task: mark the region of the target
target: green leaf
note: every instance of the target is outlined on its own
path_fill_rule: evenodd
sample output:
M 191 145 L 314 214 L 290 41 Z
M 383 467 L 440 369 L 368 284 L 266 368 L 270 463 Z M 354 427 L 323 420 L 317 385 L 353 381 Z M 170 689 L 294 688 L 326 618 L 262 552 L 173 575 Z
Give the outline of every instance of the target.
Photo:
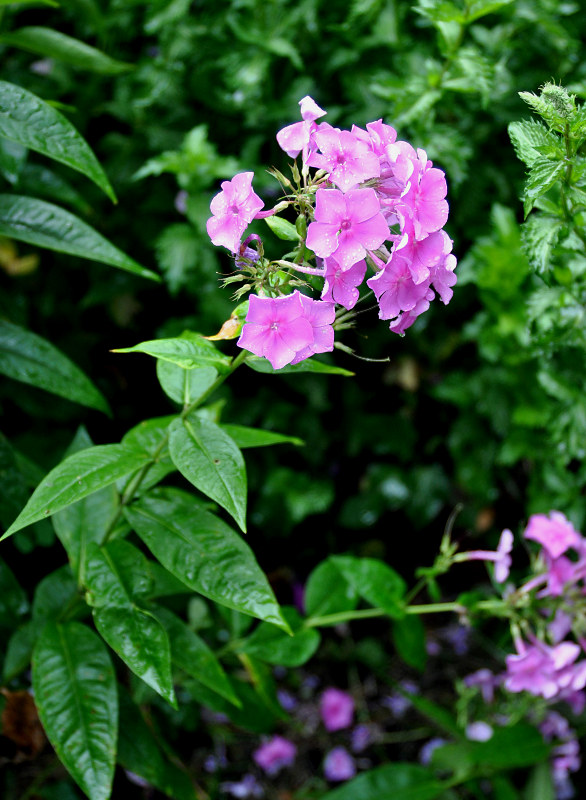
M 86 571 L 86 584 L 89 591 L 88 600 L 94 607 L 94 621 L 99 632 L 129 668 L 176 708 L 177 704 L 172 683 L 170 646 L 166 632 L 157 619 L 148 611 L 138 606 L 135 600 L 148 595 L 152 584 L 145 556 L 128 542 L 122 540 L 110 542 L 105 548 L 91 545 Z
M 171 399 L 183 406 L 188 406 L 200 398 L 214 383 L 218 376 L 217 369 L 211 366 L 192 369 L 186 369 L 172 362 L 158 359 L 157 364 L 157 376 L 163 390 Z
M 304 442 L 299 438 L 278 433 L 239 425 L 224 424 L 220 426 L 223 431 L 226 432 L 239 448 L 253 448 L 285 443 L 293 444 L 299 446 L 303 446 Z
M 169 339 L 162 339 L 143 342 L 130 348 L 115 349 L 113 352 L 124 353 L 141 352 L 175 364 L 185 369 L 192 369 L 200 367 L 213 367 L 220 372 L 228 371 L 231 359 L 219 352 L 212 343 L 199 334 L 188 332 L 184 332 L 181 337 Z
M 553 782 L 552 770 L 549 761 L 544 761 L 535 766 L 531 772 L 526 786 L 523 795 L 524 800 L 555 800 L 556 796 L 555 788 Z
M 400 656 L 405 663 L 422 672 L 424 671 L 427 660 L 427 654 L 425 644 L 425 629 L 421 619 L 417 616 L 410 615 L 402 618 L 394 620 L 392 625 L 393 639 L 396 648 Z
M 322 796 L 322 800 L 370 800 L 436 800 L 446 788 L 446 784 L 438 780 L 431 771 L 419 765 L 406 763 L 390 763 L 362 774 L 340 787 Z
M 140 486 L 141 493 L 159 482 L 170 473 L 177 470 L 171 459 L 167 442 L 161 447 L 162 442 L 168 438 L 167 430 L 171 422 L 176 419 L 177 415 L 168 415 L 143 421 L 127 432 L 122 440 L 122 444 L 135 449 L 140 449 L 154 460 Z M 118 488 L 122 491 L 129 485 L 136 475 L 134 473 L 121 481 Z
M 311 358 L 305 360 L 294 365 L 288 365 L 276 371 L 266 359 L 256 356 L 252 356 L 247 359 L 245 363 L 255 371 L 265 374 L 282 374 L 301 373 L 305 372 L 323 374 L 339 375 L 351 377 L 355 374 L 347 370 L 329 365 Z
M 153 272 L 143 267 L 109 242 L 96 231 L 76 216 L 53 204 L 27 196 L 0 194 L 0 234 L 26 243 L 110 265 L 143 277 L 160 282 L 160 277 Z
M 232 677 L 231 682 L 236 695 L 240 701 L 241 707 L 236 707 L 196 680 L 190 681 L 186 687 L 197 702 L 219 713 L 223 713 L 235 724 L 243 729 L 257 733 L 272 733 L 279 717 L 283 718 L 281 708 L 279 714 L 275 714 L 275 709 L 267 705 L 264 699 L 251 684 Z
M 525 216 L 533 206 L 535 200 L 547 192 L 560 178 L 565 168 L 565 164 L 561 161 L 551 160 L 547 158 L 541 157 L 536 159 L 530 169 L 524 191 L 524 198 Z
M 145 721 L 140 710 L 123 687 L 119 687 L 120 705 L 120 720 L 118 746 L 118 762 L 127 770 L 139 776 L 174 800 L 197 800 L 197 795 L 192 781 L 188 773 L 164 755 L 156 739 L 152 729 Z
M 20 174 L 17 186 L 20 195 L 27 195 L 40 196 L 51 201 L 56 201 L 67 204 L 80 213 L 86 215 L 91 213 L 91 208 L 80 193 L 67 181 L 60 175 L 43 165 L 26 163 Z
M 114 671 L 108 653 L 100 639 L 82 623 L 70 622 L 62 625 L 47 624 L 34 648 L 32 678 L 35 700 L 43 727 L 59 758 L 83 791 L 93 800 L 109 800 L 115 765 L 118 722 L 118 704 Z
M 467 14 L 466 18 L 468 23 L 469 24 L 482 17 L 500 10 L 500 9 L 513 3 L 516 0 L 473 0 L 469 4 L 467 1 Z
M 194 416 L 188 419 L 174 421 L 170 426 L 169 450 L 172 459 L 179 470 L 196 488 L 216 502 L 230 513 L 244 532 L 246 531 L 246 506 L 247 492 L 246 469 L 241 452 L 229 435 L 212 421 L 201 417 Z
M 295 241 L 295 242 L 299 241 L 299 235 L 294 224 L 278 216 L 265 217 L 264 221 L 277 237 L 282 240 Z
M 412 9 L 433 22 L 451 22 L 453 21 L 461 23 L 465 21 L 462 9 L 448 0 L 419 0 L 419 4 Z
M 118 444 L 111 444 L 92 447 L 69 456 L 49 473 L 37 488 L 19 516 L 1 538 L 3 539 L 34 522 L 49 516 L 96 491 L 112 484 L 119 478 L 136 470 L 148 462 L 148 456 L 143 452 Z
M 0 139 L 0 173 L 7 181 L 13 185 L 17 184 L 25 165 L 28 152 L 27 149 L 17 142 L 6 139 Z
M 153 612 L 166 631 L 170 641 L 171 649 L 171 657 L 174 664 L 206 686 L 219 694 L 235 705 L 240 706 L 240 701 L 236 695 L 225 672 L 213 652 L 202 638 L 193 631 L 180 619 L 170 611 L 164 608 L 157 607 Z M 271 625 L 272 630 L 280 630 Z
M 18 623 L 18 617 L 22 616 L 28 612 L 28 603 L 26 595 L 24 591 L 20 586 L 13 573 L 4 560 L 0 557 L 0 627 L 14 628 Z
M 269 663 L 289 667 L 297 667 L 305 663 L 314 655 L 320 643 L 320 634 L 314 629 L 304 629 L 302 619 L 297 611 L 291 607 L 281 607 L 282 614 L 289 624 L 294 634 L 292 637 L 271 624 L 261 623 L 250 636 L 245 639 L 239 647 L 238 651 Z
M 400 619 L 404 614 L 404 606 L 403 597 L 406 590 L 405 581 L 391 567 L 379 560 L 370 558 L 357 558 L 349 556 L 333 556 L 332 562 L 346 580 L 361 597 L 374 606 L 382 608 L 391 618 Z
M 225 606 L 272 623 L 289 631 L 289 626 L 283 618 L 271 588 L 249 547 L 238 534 L 217 517 L 199 507 L 190 495 L 177 490 L 157 489 L 124 510 L 128 521 L 156 558 L 173 574 L 193 590 Z
M 12 323 L 0 319 L 0 372 L 12 378 L 48 391 L 67 399 L 109 414 L 110 410 L 107 401 L 81 370 L 60 351 L 44 339 Z
M 535 120 L 520 121 L 512 122 L 508 125 L 508 132 L 518 158 L 524 162 L 527 166 L 531 167 L 536 161 L 542 157 L 542 154 L 538 148 L 548 147 L 559 148 L 560 141 L 547 127 L 540 122 Z
M 95 183 L 116 203 L 116 197 L 108 179 L 90 147 L 69 121 L 57 110 L 32 93 L 16 85 L 0 80 L 0 136 L 16 142 L 28 148 L 58 161 L 84 174 Z
M 551 251 L 556 244 L 564 224 L 559 218 L 540 213 L 535 213 L 521 226 L 522 248 L 532 266 L 540 273 L 545 272 L 550 265 Z
M 34 645 L 40 632 L 41 626 L 31 620 L 15 631 L 11 636 L 6 646 L 6 650 L 3 667 L 3 674 L 2 679 L 3 683 L 7 683 L 11 681 L 27 668 L 30 662 Z
M 101 51 L 65 34 L 49 28 L 37 26 L 29 26 L 5 33 L 0 36 L 0 44 L 16 47 L 43 56 L 49 57 L 78 68 L 106 75 L 114 75 L 133 69 L 132 65 L 123 63 L 112 58 Z
M 30 495 L 30 485 L 26 477 L 21 470 L 17 458 L 17 454 L 4 435 L 0 433 L 0 523 L 6 529 L 26 503 Z
M 310 574 L 305 587 L 304 601 L 306 614 L 310 617 L 319 617 L 355 609 L 359 599 L 359 592 L 341 574 L 331 557 L 319 564 Z
M 40 623 L 48 621 L 58 621 L 66 610 L 71 609 L 77 599 L 79 599 L 76 582 L 69 566 L 64 565 L 43 578 L 37 586 L 33 600 L 32 613 L 33 621 Z M 81 607 L 81 613 L 87 612 L 87 607 Z

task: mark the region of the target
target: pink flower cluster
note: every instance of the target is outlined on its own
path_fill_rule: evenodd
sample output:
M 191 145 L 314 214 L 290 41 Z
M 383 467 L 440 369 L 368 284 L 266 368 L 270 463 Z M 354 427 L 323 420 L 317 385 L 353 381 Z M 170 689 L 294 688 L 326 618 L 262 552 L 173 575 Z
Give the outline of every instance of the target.
M 443 229 L 448 216 L 446 176 L 428 160 L 425 152 L 397 139 L 395 130 L 380 120 L 344 131 L 318 120 L 326 114 L 309 95 L 300 101 L 302 120 L 278 131 L 277 142 L 290 157 L 303 156 L 303 185 L 296 191 L 304 197 L 297 207 L 308 221 L 306 239 L 300 241 L 298 258 L 288 264 L 291 269 L 320 276 L 324 281 L 319 302 L 299 293 L 288 294 L 287 280 L 275 290 L 263 284 L 262 259 L 253 258 L 257 276 L 239 346 L 269 360 L 275 369 L 333 349 L 333 324 L 336 304 L 350 311 L 356 305 L 369 265 L 375 274 L 366 283 L 378 300 L 380 319 L 390 320 L 390 329 L 400 335 L 425 311 L 437 293 L 445 304 L 451 299 L 456 278 L 452 241 Z M 264 202 L 252 191 L 252 172 L 245 172 L 222 184 L 222 192 L 213 198 L 207 227 L 212 243 L 226 247 L 240 259 L 242 252 L 241 237 L 252 220 L 269 216 L 296 202 L 291 195 L 273 210 L 261 211 Z M 309 267 L 306 262 L 315 255 L 317 267 Z M 309 168 L 319 170 L 310 180 Z

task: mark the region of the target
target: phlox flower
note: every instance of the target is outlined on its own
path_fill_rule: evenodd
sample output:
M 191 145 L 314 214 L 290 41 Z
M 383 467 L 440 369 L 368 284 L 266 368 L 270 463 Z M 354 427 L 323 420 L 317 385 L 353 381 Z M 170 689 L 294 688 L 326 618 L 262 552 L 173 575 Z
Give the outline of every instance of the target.
M 384 320 L 396 318 L 402 311 L 412 311 L 421 300 L 426 300 L 429 293 L 429 282 L 414 283 L 410 267 L 410 253 L 405 250 L 395 250 L 386 265 L 374 276 L 367 280 L 367 285 L 373 290 L 379 304 L 379 318 Z M 430 299 L 433 299 L 433 291 Z M 428 301 L 425 310 L 429 305 Z
M 324 284 L 321 296 L 322 300 L 338 304 L 350 310 L 355 306 L 359 298 L 359 292 L 358 287 L 364 279 L 367 268 L 366 262 L 362 260 L 352 265 L 349 269 L 343 270 L 333 257 L 324 259 L 325 272 L 324 277 Z
M 338 746 L 329 751 L 324 760 L 323 768 L 326 779 L 333 782 L 339 782 L 348 780 L 355 776 L 356 772 L 356 766 L 353 758 L 344 747 Z
M 375 154 L 382 160 L 386 160 L 386 147 L 396 141 L 396 132 L 393 127 L 384 123 L 380 119 L 374 122 L 367 123 L 365 131 L 357 126 L 353 125 L 351 131 L 356 137 L 367 143 Z
M 493 561 L 495 565 L 495 580 L 499 583 L 503 583 L 508 577 L 512 561 L 510 554 L 512 550 L 514 538 L 511 530 L 505 529 L 502 533 L 496 551 L 470 551 L 460 554 L 460 561 L 481 560 Z
M 212 199 L 210 206 L 213 215 L 207 222 L 207 231 L 213 244 L 217 246 L 224 246 L 233 253 L 237 253 L 239 249 L 241 236 L 254 217 L 263 208 L 264 203 L 252 188 L 253 171 L 236 174 L 230 181 L 224 181 L 221 185 L 222 191 Z
M 253 758 L 256 764 L 260 767 L 269 775 L 275 775 L 284 767 L 291 766 L 295 760 L 297 749 L 293 743 L 283 737 L 277 735 L 261 745 L 253 754 Z
M 320 151 L 309 154 L 307 161 L 308 166 L 326 170 L 329 174 L 329 180 L 345 192 L 355 187 L 362 182 L 380 175 L 380 166 L 379 159 L 368 144 L 349 131 L 345 131 L 335 128 L 320 129 L 314 134 L 315 141 Z
M 297 291 L 290 295 L 276 298 L 268 298 L 251 295 L 249 299 L 249 308 L 240 338 L 237 343 L 241 348 L 248 350 L 258 356 L 267 358 L 274 369 L 280 369 L 291 362 L 297 353 L 312 344 L 314 340 L 314 330 L 312 324 L 307 320 L 305 310 L 300 298 L 301 294 Z
M 429 309 L 430 302 L 434 299 L 434 294 L 432 290 L 428 289 L 425 295 L 420 299 L 412 310 L 402 312 L 397 318 L 391 321 L 389 328 L 392 332 L 402 336 L 409 327 L 414 324 L 418 317 Z
M 354 712 L 354 699 L 346 692 L 332 687 L 325 690 L 322 694 L 320 701 L 320 713 L 326 729 L 331 732 L 349 727 L 352 723 Z
M 493 728 L 487 723 L 483 721 L 474 721 L 467 726 L 465 732 L 466 738 L 470 741 L 484 742 L 490 740 L 494 733 Z
M 572 642 L 563 642 L 552 647 L 536 640 L 533 644 L 528 645 L 521 641 L 517 642 L 517 653 L 506 657 L 507 670 L 504 679 L 504 687 L 511 692 L 527 691 L 550 700 L 564 690 L 576 691 L 582 689 L 586 683 L 586 662 L 574 663 L 580 654 L 580 647 Z
M 295 158 L 302 150 L 304 162 L 310 150 L 315 149 L 315 145 L 312 146 L 314 135 L 318 128 L 318 124 L 314 121 L 328 113 L 320 108 L 310 96 L 305 96 L 299 103 L 303 121 L 291 124 L 280 130 L 276 137 L 279 145 L 291 158 Z
M 531 516 L 523 537 L 536 541 L 543 546 L 552 558 L 556 559 L 570 548 L 578 548 L 582 540 L 581 536 L 563 514 L 557 511 L 552 511 L 549 515 L 537 514 Z
M 375 250 L 383 244 L 389 234 L 388 227 L 380 210 L 380 204 L 373 189 L 354 189 L 345 194 L 335 189 L 319 189 L 316 194 L 315 219 L 308 227 L 306 243 L 308 248 L 314 251 L 317 256 L 325 258 L 333 255 L 341 268 L 345 270 L 365 257 L 367 250 Z
M 330 352 L 334 349 L 334 331 L 332 325 L 335 318 L 335 307 L 334 303 L 318 301 L 299 293 L 299 298 L 303 308 L 304 318 L 312 325 L 313 335 L 313 342 L 297 352 L 291 363 L 295 364 L 317 353 Z
M 444 171 L 432 167 L 432 162 L 427 160 L 425 152 L 420 149 L 417 161 L 413 161 L 413 171 L 397 207 L 401 214 L 411 220 L 417 239 L 423 238 L 428 234 L 439 230 L 446 224 L 449 208 L 446 199 L 447 187 Z

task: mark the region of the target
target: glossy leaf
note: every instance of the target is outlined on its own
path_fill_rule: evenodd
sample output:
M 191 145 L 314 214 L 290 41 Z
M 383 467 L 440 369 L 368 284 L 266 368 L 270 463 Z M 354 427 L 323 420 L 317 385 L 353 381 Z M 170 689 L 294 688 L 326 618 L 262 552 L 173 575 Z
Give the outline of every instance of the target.
M 41 247 L 110 265 L 143 277 L 158 281 L 162 280 L 157 274 L 143 267 L 112 244 L 95 230 L 73 214 L 51 203 L 28 196 L 0 194 L 0 235 Z
M 224 697 L 233 704 L 239 706 L 240 702 L 233 689 L 226 674 L 212 650 L 208 646 L 205 641 L 194 632 L 180 619 L 170 611 L 164 608 L 158 608 L 153 612 L 165 629 L 169 637 L 171 648 L 171 657 L 174 664 L 206 686 Z M 278 630 L 273 626 L 269 626 L 274 630 Z
M 34 645 L 43 626 L 31 620 L 26 623 L 21 627 L 14 631 L 7 643 L 3 667 L 3 674 L 2 679 L 3 683 L 8 683 L 16 677 L 27 668 L 30 662 Z
M 32 607 L 32 617 L 35 622 L 43 623 L 49 620 L 58 621 L 64 612 L 72 608 L 78 596 L 77 586 L 69 565 L 64 565 L 50 573 L 39 582 L 34 595 Z M 82 604 L 80 610 L 84 609 Z M 87 611 L 87 605 L 84 610 Z
M 74 402 L 108 413 L 111 413 L 107 401 L 81 370 L 68 358 L 55 347 L 43 338 L 5 320 L 0 320 L 0 373 L 12 378 L 48 391 Z
M 168 434 L 167 430 L 171 422 L 176 419 L 176 415 L 169 415 L 143 421 L 128 431 L 122 439 L 122 444 L 137 449 L 141 449 L 154 460 L 142 482 L 139 491 L 142 493 L 159 482 L 170 473 L 177 469 L 171 459 L 167 442 Z M 135 477 L 134 474 L 121 480 L 117 486 L 122 493 Z
M 165 393 L 173 400 L 183 406 L 188 406 L 200 398 L 213 384 L 219 375 L 216 368 L 211 366 L 192 369 L 185 369 L 172 362 L 159 359 L 157 363 L 157 377 Z
M 417 764 L 401 763 L 390 763 L 364 773 L 338 788 L 322 796 L 322 800 L 380 800 L 436 800 L 446 788 L 446 784 L 437 779 L 431 771 Z
M 269 217 L 266 217 L 264 221 L 273 232 L 279 239 L 291 241 L 299 241 L 299 235 L 294 224 L 278 216 L 273 216 Z
M 213 367 L 220 372 L 228 371 L 231 359 L 223 354 L 209 341 L 199 334 L 186 331 L 181 337 L 166 339 L 153 340 L 140 343 L 132 347 L 116 349 L 112 352 L 125 353 L 141 352 L 159 359 L 173 363 L 185 369 L 192 369 L 202 367 Z
M 113 59 L 105 53 L 81 41 L 53 29 L 39 26 L 28 26 L 2 34 L 0 38 L 0 45 L 16 47 L 43 56 L 58 60 L 77 68 L 108 75 L 113 75 L 128 71 L 133 66 Z
M 349 556 L 333 556 L 332 562 L 348 582 L 361 597 L 374 606 L 380 607 L 390 616 L 394 618 L 401 618 L 404 614 L 402 598 L 406 590 L 405 581 L 388 565 L 376 559 L 366 558 L 357 558 Z
M 304 629 L 302 619 L 297 611 L 291 607 L 282 607 L 281 611 L 295 635 L 291 636 L 274 626 L 267 623 L 261 623 L 250 636 L 245 639 L 238 649 L 243 653 L 269 663 L 286 667 L 297 667 L 305 663 L 313 656 L 320 644 L 320 634 L 314 629 Z
M 191 415 L 189 419 L 177 420 L 170 425 L 169 449 L 171 457 L 177 468 L 196 488 L 216 502 L 232 515 L 242 530 L 246 531 L 246 506 L 247 492 L 246 469 L 241 452 L 229 435 L 213 422 L 207 419 Z
M 35 700 L 44 729 L 59 758 L 81 788 L 91 800 L 109 800 L 115 766 L 118 723 L 118 704 L 114 671 L 107 651 L 99 637 L 82 623 L 70 622 L 62 625 L 47 624 L 34 648 L 32 673 Z
M 94 607 L 94 619 L 97 629 L 106 641 L 133 671 L 172 705 L 176 708 L 176 703 L 171 674 L 171 664 L 169 640 L 163 627 L 151 613 L 137 605 L 135 601 L 149 594 L 152 584 L 145 556 L 130 543 L 122 540 L 111 542 L 104 547 L 91 546 L 86 571 L 86 584 L 89 591 L 88 600 Z
M 118 746 L 118 762 L 127 770 L 139 776 L 174 800 L 197 800 L 198 796 L 195 791 L 193 783 L 188 773 L 166 757 L 156 739 L 152 729 L 145 721 L 140 710 L 123 687 L 119 687 L 120 703 L 120 720 Z
M 63 163 L 87 176 L 95 183 L 115 202 L 116 198 L 108 179 L 90 147 L 65 116 L 40 98 L 19 86 L 0 80 L 0 136 L 16 142 L 30 149 Z
M 217 517 L 199 507 L 187 493 L 171 489 L 157 489 L 124 510 L 130 524 L 159 561 L 173 574 L 193 590 L 221 604 L 289 630 L 267 580 L 249 547 L 236 532 Z
M 25 593 L 19 584 L 12 571 L 1 557 L 0 560 L 0 627 L 14 628 L 18 623 L 18 617 L 24 615 L 28 610 L 28 601 Z
M 278 370 L 274 369 L 266 359 L 255 356 L 248 357 L 245 363 L 255 371 L 266 374 L 273 374 L 277 375 L 281 374 L 305 373 L 303 372 L 322 374 L 338 375 L 352 377 L 354 373 L 342 368 L 329 365 L 312 358 L 307 359 L 294 365 L 288 365 Z
M 301 446 L 305 444 L 302 440 L 296 437 L 265 430 L 238 425 L 223 424 L 219 427 L 228 434 L 238 447 L 242 449 L 249 448 L 262 447 L 285 443 Z
M 2 539 L 40 519 L 45 518 L 103 488 L 112 484 L 119 478 L 136 470 L 148 462 L 148 456 L 143 452 L 118 444 L 110 444 L 93 447 L 69 456 L 49 473 L 37 488 L 21 513 L 4 535 Z
M 304 597 L 305 613 L 311 617 L 319 617 L 355 609 L 358 603 L 359 595 L 355 588 L 341 574 L 332 559 L 328 558 L 319 564 L 311 573 L 306 583 Z
M 2 138 L 0 141 L 0 173 L 7 181 L 13 185 L 17 184 L 24 168 L 28 153 L 27 149 L 17 142 Z

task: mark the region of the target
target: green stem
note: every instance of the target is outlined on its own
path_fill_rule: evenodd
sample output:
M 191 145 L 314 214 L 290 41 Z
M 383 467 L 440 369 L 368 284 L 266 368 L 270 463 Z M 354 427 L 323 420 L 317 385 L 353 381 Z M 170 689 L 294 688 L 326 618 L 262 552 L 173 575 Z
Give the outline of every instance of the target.
M 152 454 L 151 458 L 139 471 L 129 483 L 121 498 L 120 505 L 109 526 L 101 542 L 102 546 L 106 544 L 112 535 L 123 513 L 124 507 L 130 503 L 153 465 L 161 455 L 168 443 L 169 436 L 168 428 L 161 440 Z M 214 382 L 196 401 L 185 405 L 178 419 L 183 420 L 209 398 L 246 359 L 249 355 L 248 351 L 242 350 L 232 361 L 228 370 L 217 378 Z

